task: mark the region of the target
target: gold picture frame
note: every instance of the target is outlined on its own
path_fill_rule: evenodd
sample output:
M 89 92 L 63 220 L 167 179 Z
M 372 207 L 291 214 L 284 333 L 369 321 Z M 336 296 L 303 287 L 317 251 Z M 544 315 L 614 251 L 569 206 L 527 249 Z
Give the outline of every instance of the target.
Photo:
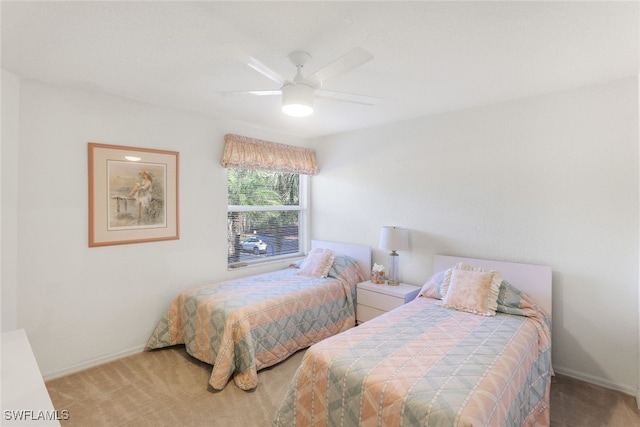
M 179 239 L 179 185 L 179 152 L 94 143 L 88 143 L 89 217 L 89 247 L 137 243 Z

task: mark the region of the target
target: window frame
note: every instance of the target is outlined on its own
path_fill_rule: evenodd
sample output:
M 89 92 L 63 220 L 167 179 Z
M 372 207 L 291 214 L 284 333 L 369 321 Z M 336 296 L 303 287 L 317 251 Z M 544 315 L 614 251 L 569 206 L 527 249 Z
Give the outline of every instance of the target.
M 298 205 L 227 205 L 227 219 L 230 212 L 257 212 L 280 211 L 298 211 L 298 252 L 261 257 L 256 259 L 242 260 L 232 262 L 231 257 L 230 246 L 234 243 L 227 241 L 227 270 L 233 270 L 289 260 L 298 259 L 304 256 L 304 251 L 307 246 L 309 233 L 310 213 L 308 208 L 309 186 L 309 176 L 302 173 L 297 173 L 299 180 L 299 184 Z M 227 200 L 229 200 L 229 190 L 228 181 L 229 173 L 227 170 Z M 249 169 L 247 168 L 235 167 L 232 169 Z M 281 173 L 294 173 L 296 172 L 283 172 Z

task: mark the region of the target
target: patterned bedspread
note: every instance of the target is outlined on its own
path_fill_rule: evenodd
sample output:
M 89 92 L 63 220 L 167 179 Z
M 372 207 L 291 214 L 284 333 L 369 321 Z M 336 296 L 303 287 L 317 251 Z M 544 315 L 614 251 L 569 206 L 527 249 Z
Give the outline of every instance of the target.
M 549 401 L 551 366 L 551 341 L 548 320 L 542 314 L 527 310 L 529 317 L 499 313 L 493 318 L 448 309 L 436 304 L 437 300 L 421 297 L 405 305 L 334 337 L 325 340 L 308 349 L 273 422 L 274 426 L 490 426 L 549 425 Z
M 355 322 L 355 285 L 363 279 L 356 263 L 342 265 L 337 277 L 315 278 L 296 274 L 298 269 L 292 268 L 191 289 L 180 294 L 172 303 L 167 313 L 157 325 L 146 346 L 146 350 L 155 349 L 184 343 L 188 353 L 201 361 L 212 364 L 213 368 L 209 383 L 214 389 L 222 389 L 232 376 L 237 386 L 245 390 L 255 388 L 258 382 L 257 371 L 280 362 L 295 352 L 354 326 Z

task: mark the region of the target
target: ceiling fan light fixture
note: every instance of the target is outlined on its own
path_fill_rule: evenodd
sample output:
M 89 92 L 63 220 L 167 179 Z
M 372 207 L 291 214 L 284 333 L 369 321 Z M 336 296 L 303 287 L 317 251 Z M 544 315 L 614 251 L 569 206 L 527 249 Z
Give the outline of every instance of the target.
M 314 88 L 304 83 L 290 83 L 282 86 L 282 111 L 286 114 L 295 117 L 304 117 L 313 113 Z

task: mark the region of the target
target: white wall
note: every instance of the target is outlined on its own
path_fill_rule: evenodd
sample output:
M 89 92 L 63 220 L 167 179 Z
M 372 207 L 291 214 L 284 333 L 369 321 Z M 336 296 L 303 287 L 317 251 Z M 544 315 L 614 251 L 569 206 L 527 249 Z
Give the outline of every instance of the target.
M 0 252 L 1 260 L 0 276 L 1 298 L 1 317 L 0 324 L 2 332 L 17 329 L 17 187 L 13 184 L 17 181 L 18 169 L 16 160 L 18 151 L 19 130 L 18 126 L 19 118 L 19 77 L 2 70 L 0 91 L 2 120 L 1 125 L 1 147 L 0 160 L 2 160 L 1 175 L 1 203 L 2 209 L 0 215 L 1 219 L 0 226 L 2 240 Z
M 14 311 L 17 317 L 16 327 L 26 330 L 43 375 L 50 378 L 141 349 L 172 299 L 184 288 L 244 274 L 249 271 L 227 272 L 226 263 L 226 172 L 220 164 L 224 133 L 234 133 L 303 146 L 307 141 L 257 130 L 245 125 L 222 123 L 198 115 L 139 103 L 116 97 L 24 81 L 20 83 L 19 143 L 8 157 L 3 147 L 2 159 L 3 181 L 3 273 L 8 261 L 15 262 L 16 274 L 2 289 L 18 289 Z M 93 248 L 88 248 L 88 222 L 87 145 L 88 141 L 180 151 L 180 212 L 181 234 L 180 240 Z M 17 244 L 4 219 L 15 216 Z M 278 264 L 253 268 L 250 273 L 282 267 Z M 17 114 L 5 117 L 3 109 L 3 122 L 17 119 Z M 17 172 L 6 181 L 4 174 L 8 170 Z M 12 194 L 16 195 L 17 203 L 13 203 Z
M 550 265 L 554 271 L 553 362 L 557 371 L 636 395 L 638 388 L 638 295 L 639 245 L 638 84 L 635 78 L 576 90 L 431 117 L 320 139 L 315 143 L 322 172 L 312 180 L 312 236 L 321 239 L 346 239 L 377 248 L 380 225 L 397 225 L 411 229 L 411 252 L 401 252 L 401 280 L 421 286 L 432 273 L 431 257 L 436 253 L 480 257 Z M 386 252 L 375 248 L 373 261 L 386 264 Z

